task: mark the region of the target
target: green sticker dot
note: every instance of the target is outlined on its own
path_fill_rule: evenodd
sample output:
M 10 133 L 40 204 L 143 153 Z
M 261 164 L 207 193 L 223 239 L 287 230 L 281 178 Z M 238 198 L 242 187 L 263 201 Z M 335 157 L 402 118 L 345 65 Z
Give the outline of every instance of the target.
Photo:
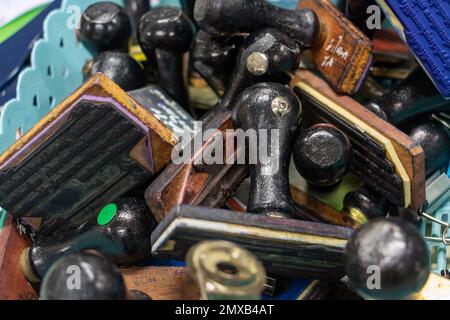
M 112 221 L 112 220 L 115 216 L 117 212 L 117 205 L 113 203 L 110 203 L 103 208 L 98 215 L 97 220 L 98 224 L 101 225 L 105 225 Z

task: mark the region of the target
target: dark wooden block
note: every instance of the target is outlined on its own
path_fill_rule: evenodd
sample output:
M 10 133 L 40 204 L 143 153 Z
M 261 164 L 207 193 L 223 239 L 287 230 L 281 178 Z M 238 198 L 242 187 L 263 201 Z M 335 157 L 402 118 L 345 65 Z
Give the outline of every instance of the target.
M 13 220 L 12 216 L 8 214 L 5 219 L 3 227 L 0 231 L 0 300 L 38 300 L 39 298 L 37 291 L 27 280 L 21 271 L 19 263 L 22 251 L 30 245 L 30 241 L 23 235 L 22 235 L 18 226 Z
M 337 279 L 343 276 L 342 262 L 344 248 L 352 230 L 347 228 L 312 222 L 216 209 L 212 209 L 189 206 L 177 206 L 166 217 L 152 234 L 152 254 L 157 257 L 184 260 L 187 250 L 193 245 L 204 240 L 213 239 L 231 241 L 245 248 L 255 255 L 264 265 L 268 273 L 308 277 L 313 279 L 322 278 L 330 278 Z
M 138 290 L 148 295 L 154 300 L 198 300 L 200 296 L 200 292 L 198 284 L 191 278 L 188 267 L 136 267 L 132 268 L 126 268 L 120 269 L 126 285 L 129 290 Z
M 318 35 L 312 50 L 312 59 L 315 65 L 335 91 L 344 94 L 352 94 L 358 91 L 367 73 L 372 62 L 372 45 L 370 40 L 328 0 L 300 0 L 298 4 L 299 9 L 309 8 L 315 12 L 319 19 L 320 26 Z

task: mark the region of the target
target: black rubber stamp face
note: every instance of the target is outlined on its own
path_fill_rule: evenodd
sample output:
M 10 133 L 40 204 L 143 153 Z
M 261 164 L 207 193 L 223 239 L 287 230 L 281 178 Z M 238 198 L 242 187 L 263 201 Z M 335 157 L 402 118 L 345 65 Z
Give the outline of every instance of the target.
M 253 142 L 248 142 L 248 156 L 254 158 L 258 154 L 255 163 L 249 163 L 251 174 L 251 185 L 247 211 L 255 213 L 285 215 L 290 216 L 294 211 L 289 187 L 288 174 L 288 169 L 292 148 L 300 118 L 301 108 L 298 98 L 285 86 L 275 83 L 261 83 L 244 90 L 237 100 L 233 115 L 234 125 L 246 132 L 253 130 L 258 139 L 257 143 Z M 261 155 L 265 153 L 268 156 L 265 160 Z M 263 135 L 267 136 L 263 140 Z
M 427 281 L 430 271 L 430 259 L 427 245 L 415 226 L 410 223 L 399 218 L 379 218 L 368 223 L 356 230 L 346 246 L 345 255 L 345 266 L 347 275 L 350 279 L 352 287 L 364 298 L 373 299 L 405 299 L 419 292 Z
M 334 126 L 327 124 L 320 124 L 307 129 L 297 140 L 294 147 L 294 160 L 296 167 L 299 172 L 310 184 L 318 186 L 332 186 L 340 182 L 341 178 L 347 173 L 350 162 L 350 157 L 351 145 L 346 135 Z
M 81 18 L 79 35 L 82 41 L 85 42 L 100 51 L 119 49 L 126 50 L 131 36 L 131 23 L 125 10 L 117 4 L 110 2 L 99 2 L 88 7 L 84 12 Z

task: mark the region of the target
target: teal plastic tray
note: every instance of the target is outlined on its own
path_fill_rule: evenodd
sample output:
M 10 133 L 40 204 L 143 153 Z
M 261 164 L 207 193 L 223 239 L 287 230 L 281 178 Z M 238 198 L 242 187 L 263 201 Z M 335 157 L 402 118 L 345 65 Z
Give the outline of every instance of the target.
M 432 272 L 441 275 L 442 271 L 448 270 L 449 269 L 447 261 L 448 261 L 448 246 L 442 242 L 427 241 L 428 245 L 431 255 L 431 262 Z M 442 237 L 442 225 L 423 219 L 421 227 L 421 234 L 425 237 Z M 447 223 L 450 223 L 450 201 L 448 201 L 433 214 L 434 218 L 435 218 Z M 450 231 L 448 231 L 446 237 L 450 237 Z
M 1 232 L 1 231 L 3 227 L 6 216 L 6 211 L 0 208 L 0 234 Z
M 28 131 L 54 107 L 81 85 L 83 79 L 81 70 L 85 62 L 92 58 L 91 54 L 81 43 L 77 42 L 74 26 L 82 11 L 97 0 L 64 0 L 60 9 L 55 10 L 48 15 L 44 24 L 44 37 L 35 43 L 31 55 L 31 65 L 20 74 L 18 80 L 16 98 L 6 103 L 0 111 L 0 154 L 8 149 L 20 136 Z M 124 5 L 122 0 L 111 0 L 117 3 Z

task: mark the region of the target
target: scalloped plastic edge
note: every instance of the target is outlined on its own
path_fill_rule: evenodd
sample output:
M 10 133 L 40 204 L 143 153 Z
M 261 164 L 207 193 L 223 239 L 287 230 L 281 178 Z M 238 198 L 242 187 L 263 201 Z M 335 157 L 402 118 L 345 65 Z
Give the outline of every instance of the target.
M 48 15 L 44 23 L 43 38 L 37 41 L 32 49 L 30 66 L 23 70 L 18 77 L 17 92 L 16 98 L 7 102 L 0 111 L 0 154 L 5 151 L 22 135 L 28 131 L 42 118 L 83 83 L 82 70 L 84 62 L 92 58 L 92 54 L 76 39 L 76 32 L 75 27 L 84 9 L 99 0 L 63 0 L 61 8 L 53 11 Z M 109 0 L 119 4 L 123 6 L 123 0 Z

